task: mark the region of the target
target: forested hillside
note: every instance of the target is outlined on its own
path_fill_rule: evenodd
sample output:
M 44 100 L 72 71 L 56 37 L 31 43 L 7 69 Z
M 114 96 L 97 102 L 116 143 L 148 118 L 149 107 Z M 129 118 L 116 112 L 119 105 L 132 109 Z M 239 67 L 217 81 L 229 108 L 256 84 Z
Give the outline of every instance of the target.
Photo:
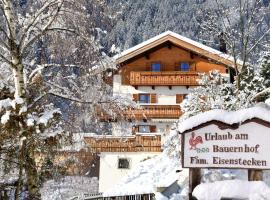
M 101 41 L 101 50 L 111 56 L 118 52 L 112 51 L 114 45 L 119 51 L 129 48 L 161 33 L 165 31 L 170 30 L 215 48 L 219 50 L 219 38 L 218 33 L 212 33 L 206 28 L 211 26 L 211 22 L 222 28 L 223 19 L 226 13 L 221 13 L 216 3 L 216 0 L 166 0 L 162 1 L 150 0 L 106 0 L 101 3 L 96 5 L 89 3 L 87 9 L 91 17 L 96 28 L 95 34 Z M 262 14 L 263 18 L 258 19 L 258 24 L 253 24 L 253 34 L 250 40 L 260 38 L 270 26 L 270 11 L 269 4 L 270 0 L 262 0 L 258 9 Z M 96 127 L 90 126 L 92 120 L 90 119 L 91 115 L 83 105 L 83 108 L 80 117 L 76 116 L 72 116 L 76 125 L 74 129 L 82 131 L 95 131 Z M 237 23 L 239 17 L 237 13 L 237 7 L 235 0 L 222 0 L 227 7 L 225 12 L 234 19 L 230 29 L 234 29 L 238 31 L 240 27 Z M 252 54 L 253 60 L 258 61 L 261 52 L 264 51 L 266 43 L 262 43 Z M 213 17 L 213 12 L 217 16 Z M 237 40 L 237 36 L 233 37 Z
M 114 24 L 111 30 L 107 35 L 104 42 L 105 46 L 109 47 L 114 44 L 122 49 L 126 49 L 167 30 L 170 30 L 182 35 L 199 41 L 213 47 L 218 48 L 218 42 L 217 38 L 205 32 L 202 26 L 207 19 L 209 18 L 208 13 L 209 10 L 213 10 L 218 14 L 220 14 L 214 0 L 166 0 L 162 1 L 150 0 L 124 0 L 120 1 L 108 0 L 110 7 L 118 15 L 115 15 Z M 264 9 L 266 13 L 268 9 L 268 14 L 261 20 L 265 21 L 269 27 L 270 23 L 269 0 L 262 0 L 259 6 Z M 233 10 L 234 9 L 234 0 L 226 0 L 225 4 Z M 257 37 L 259 38 L 264 29 L 257 29 L 258 34 Z M 222 17 L 217 20 L 217 24 L 221 21 Z

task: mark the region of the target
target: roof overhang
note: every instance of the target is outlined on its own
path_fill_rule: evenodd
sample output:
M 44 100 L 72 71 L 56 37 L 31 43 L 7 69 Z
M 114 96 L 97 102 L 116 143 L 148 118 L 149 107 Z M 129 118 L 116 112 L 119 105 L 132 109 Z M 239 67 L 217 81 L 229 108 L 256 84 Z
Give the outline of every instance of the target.
M 167 31 L 146 41 L 141 43 L 114 56 L 115 61 L 116 59 L 116 64 L 119 64 L 124 63 L 131 59 L 152 49 L 165 43 L 170 42 L 174 45 L 199 55 L 205 57 L 218 63 L 226 65 L 226 66 L 234 68 L 235 66 L 234 58 L 231 56 L 227 54 L 225 54 L 217 50 L 190 39 L 173 32 L 169 31 Z

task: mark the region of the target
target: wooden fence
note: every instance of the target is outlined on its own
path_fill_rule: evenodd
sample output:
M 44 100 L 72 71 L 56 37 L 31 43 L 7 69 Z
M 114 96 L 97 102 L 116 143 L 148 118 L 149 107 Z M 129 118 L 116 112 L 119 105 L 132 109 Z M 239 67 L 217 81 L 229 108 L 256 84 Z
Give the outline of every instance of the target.
M 133 195 L 117 196 L 113 196 L 105 197 L 101 194 L 85 194 L 84 196 L 84 200 L 155 200 L 155 195 L 152 193 L 148 193 L 150 194 L 139 194 Z M 80 200 L 80 198 L 78 197 L 73 197 L 69 200 Z

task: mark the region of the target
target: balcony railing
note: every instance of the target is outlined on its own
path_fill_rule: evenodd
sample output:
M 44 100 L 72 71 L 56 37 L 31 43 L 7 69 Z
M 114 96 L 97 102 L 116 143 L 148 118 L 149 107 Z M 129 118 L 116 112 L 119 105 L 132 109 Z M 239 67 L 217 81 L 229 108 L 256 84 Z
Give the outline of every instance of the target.
M 126 119 L 145 119 L 149 118 L 164 119 L 168 119 L 166 118 L 173 119 L 178 119 L 181 115 L 182 114 L 179 105 L 146 105 L 141 107 L 143 108 L 141 109 L 135 109 L 131 108 L 128 110 L 126 110 L 124 114 Z
M 145 71 L 141 72 L 130 72 L 130 84 L 134 86 L 197 86 L 198 84 L 197 80 L 199 77 L 197 72 L 190 72 L 172 71 L 156 72 Z
M 113 137 L 115 136 L 110 137 L 106 136 L 102 137 L 103 136 L 97 137 L 85 137 L 84 139 L 86 143 L 87 144 L 88 144 L 92 153 L 109 152 L 160 152 L 161 150 L 161 136 L 159 135 L 151 136 L 137 135 L 133 135 L 131 136 L 127 136 Z

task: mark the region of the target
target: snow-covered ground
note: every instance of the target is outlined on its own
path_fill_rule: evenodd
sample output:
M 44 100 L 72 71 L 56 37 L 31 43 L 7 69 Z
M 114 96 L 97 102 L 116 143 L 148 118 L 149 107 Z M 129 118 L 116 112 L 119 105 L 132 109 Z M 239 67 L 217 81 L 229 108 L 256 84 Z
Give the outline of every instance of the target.
M 218 181 L 210 183 L 203 183 L 199 185 L 194 189 L 193 194 L 198 200 L 220 200 L 222 197 L 239 199 L 260 200 L 269 200 L 270 198 L 270 187 L 267 186 L 264 182 L 260 181 L 254 181 L 252 182 L 240 180 L 227 180 L 225 181 Z
M 130 171 L 129 175 L 122 180 L 121 183 L 116 186 L 105 193 L 105 196 L 114 196 L 131 194 L 156 193 L 156 200 L 182 200 L 187 199 L 188 193 L 188 169 L 181 169 L 180 152 L 180 139 L 177 135 L 176 131 L 172 131 L 168 140 L 172 143 L 174 148 L 169 151 L 166 148 L 162 154 L 153 158 L 143 162 L 136 168 Z M 239 196 L 245 198 L 249 198 L 258 200 L 263 198 L 270 199 L 270 187 L 270 175 L 268 171 L 264 171 L 264 182 L 247 183 L 247 170 L 225 169 L 217 169 L 213 170 L 203 169 L 201 182 L 205 183 L 197 189 L 195 193 L 200 200 L 215 200 L 214 196 L 219 197 L 223 195 L 226 196 L 230 189 L 237 185 L 235 192 L 231 194 L 237 198 L 237 190 L 239 190 Z M 229 112 L 220 110 L 209 111 L 190 118 L 183 123 L 178 124 L 178 129 L 182 132 L 195 126 L 201 123 L 213 120 L 219 120 L 229 124 L 240 123 L 248 119 L 254 118 L 254 117 L 269 121 L 268 117 L 270 114 L 270 107 L 265 104 L 260 104 L 254 107 L 233 112 Z M 179 190 L 175 192 L 165 196 L 164 192 L 157 190 L 159 188 L 164 188 L 169 186 L 177 180 Z M 223 193 L 209 192 L 209 198 L 202 195 L 206 195 L 203 191 L 207 192 L 209 188 L 217 188 L 214 190 L 221 190 L 221 186 L 227 186 Z M 176 173 L 176 170 L 181 170 L 181 173 Z M 257 188 L 257 192 L 255 193 L 253 188 Z M 170 151 L 175 153 L 170 155 Z
M 115 187 L 104 193 L 104 196 L 114 196 L 132 194 L 155 193 L 157 187 L 168 187 L 179 178 L 181 179 L 181 182 L 185 183 L 188 176 L 188 171 L 184 170 L 178 174 L 175 170 L 182 170 L 180 166 L 180 161 L 161 154 L 151 159 L 145 161 L 138 165 L 135 169 L 130 171 L 129 175 L 122 180 L 120 184 L 116 185 Z
M 89 194 L 98 193 L 98 179 L 95 177 L 91 178 L 87 177 L 73 176 L 68 176 L 57 180 L 50 180 L 45 183 L 42 188 L 41 191 L 42 196 L 42 200 L 68 200 L 71 198 L 76 196 L 83 197 L 84 194 Z

